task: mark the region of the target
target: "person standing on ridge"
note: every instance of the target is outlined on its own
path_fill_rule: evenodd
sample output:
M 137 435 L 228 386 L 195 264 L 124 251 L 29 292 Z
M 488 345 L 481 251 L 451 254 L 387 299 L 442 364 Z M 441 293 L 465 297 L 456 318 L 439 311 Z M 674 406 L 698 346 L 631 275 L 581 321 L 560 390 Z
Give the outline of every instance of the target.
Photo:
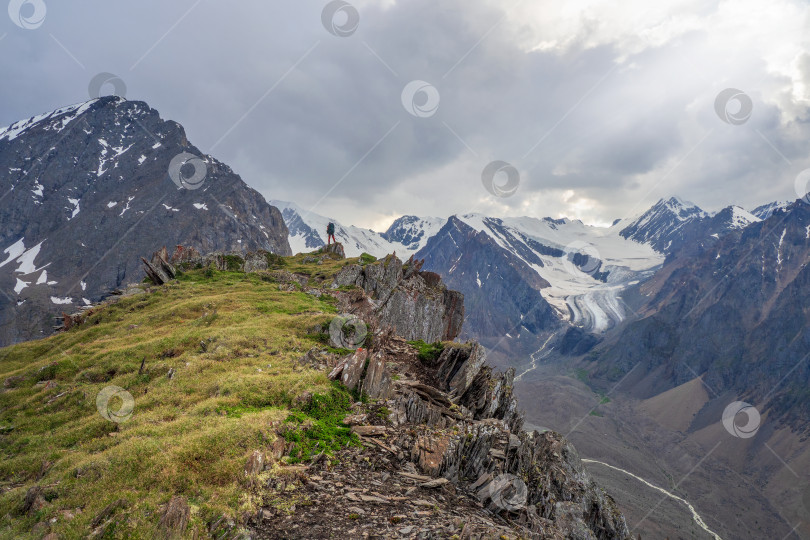
M 328 236 L 327 241 L 327 245 L 330 245 L 333 240 L 336 244 L 337 243 L 334 235 L 335 231 L 335 227 L 334 223 L 330 222 L 327 226 L 327 231 L 326 231 Z

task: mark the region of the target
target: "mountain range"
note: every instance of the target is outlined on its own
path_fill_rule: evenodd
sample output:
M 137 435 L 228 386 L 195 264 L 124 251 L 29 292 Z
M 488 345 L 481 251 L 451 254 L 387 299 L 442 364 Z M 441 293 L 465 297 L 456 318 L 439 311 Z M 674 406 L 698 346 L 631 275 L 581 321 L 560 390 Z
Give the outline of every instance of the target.
M 545 218 L 500 218 L 474 214 L 452 216 L 448 219 L 407 216 L 396 219 L 385 233 L 344 225 L 335 220 L 303 210 L 292 202 L 270 201 L 281 210 L 290 231 L 290 244 L 294 250 L 311 250 L 324 245 L 326 223 L 336 223 L 336 238 L 343 243 L 348 255 L 358 255 L 364 252 L 378 257 L 392 252 L 425 260 L 425 269 L 439 273 L 454 288 L 464 293 L 468 306 L 481 309 L 471 309 L 465 323 L 464 335 L 475 337 L 494 350 L 494 358 L 506 362 L 515 356 L 543 355 L 554 349 L 586 348 L 593 334 L 601 334 L 625 320 L 633 309 L 624 297 L 634 287 L 651 277 L 668 256 L 703 238 L 723 235 L 761 220 L 754 212 L 765 215 L 780 204 L 767 205 L 750 212 L 734 205 L 712 214 L 676 197 L 660 201 L 640 215 L 616 221 L 610 228 L 590 226 L 578 220 Z

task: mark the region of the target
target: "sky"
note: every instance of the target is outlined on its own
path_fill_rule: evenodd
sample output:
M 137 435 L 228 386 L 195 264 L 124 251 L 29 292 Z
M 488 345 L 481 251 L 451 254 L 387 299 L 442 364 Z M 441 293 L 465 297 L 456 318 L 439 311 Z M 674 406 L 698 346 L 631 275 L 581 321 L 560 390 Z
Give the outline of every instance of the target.
M 349 224 L 383 230 L 399 215 L 439 216 L 476 212 L 494 216 L 569 217 L 600 225 L 640 213 L 663 197 L 676 195 L 713 211 L 734 203 L 749 209 L 771 200 L 792 200 L 804 194 L 797 181 L 810 162 L 810 3 L 791 0 L 714 2 L 680 1 L 387 0 L 383 1 L 243 0 L 237 3 L 212 0 L 74 0 L 10 0 L 7 18 L 0 9 L 0 126 L 88 98 L 90 82 L 117 77 L 100 90 L 147 102 L 165 118 L 181 123 L 194 146 L 228 164 L 266 198 L 293 201 L 304 208 Z

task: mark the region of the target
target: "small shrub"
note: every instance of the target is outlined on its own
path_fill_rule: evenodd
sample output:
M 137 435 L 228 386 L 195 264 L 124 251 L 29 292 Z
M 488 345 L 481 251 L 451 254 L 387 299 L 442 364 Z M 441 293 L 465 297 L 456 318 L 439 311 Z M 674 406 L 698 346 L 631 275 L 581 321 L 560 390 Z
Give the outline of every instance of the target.
M 273 253 L 267 252 L 265 255 L 267 262 L 269 268 L 277 268 L 285 266 L 286 262 L 284 258 L 280 255 Z
M 234 255 L 223 255 L 223 260 L 224 266 L 227 271 L 238 271 L 242 269 L 244 265 L 244 261 L 241 257 Z

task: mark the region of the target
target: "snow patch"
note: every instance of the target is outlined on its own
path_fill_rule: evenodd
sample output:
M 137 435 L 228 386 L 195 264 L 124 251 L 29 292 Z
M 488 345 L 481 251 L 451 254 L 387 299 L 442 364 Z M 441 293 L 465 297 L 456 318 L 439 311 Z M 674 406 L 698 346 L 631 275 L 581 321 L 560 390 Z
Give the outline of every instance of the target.
M 130 203 L 134 198 L 134 196 L 129 196 L 125 208 L 124 207 L 119 215 L 119 217 L 123 217 L 123 216 L 126 211 L 130 209 Z
M 30 282 L 26 282 L 18 278 L 17 279 L 17 281 L 14 290 L 16 294 L 20 294 L 20 292 L 30 284 Z
M 71 217 L 67 219 L 70 220 L 76 217 L 80 211 L 80 200 L 78 199 L 68 198 L 68 201 L 73 205 Z
M 11 262 L 18 262 L 18 267 L 15 272 L 25 275 L 39 271 L 46 267 L 49 263 L 40 268 L 36 268 L 35 264 L 35 260 L 38 255 L 44 240 L 30 249 L 26 249 L 24 243 L 24 238 L 21 239 L 3 251 L 9 255 L 6 260 L 0 263 L 0 268 Z
M 17 258 L 25 252 L 24 237 L 19 240 L 4 250 L 3 252 L 9 255 L 7 259 L 0 264 L 0 268 L 4 266 L 8 263 Z
M 781 268 L 783 260 L 782 257 L 782 248 L 787 228 L 784 228 L 779 241 L 777 252 L 777 272 Z
M 51 296 L 50 298 L 51 302 L 55 304 L 60 305 L 72 304 L 73 300 L 69 297 L 61 298 L 55 296 Z
M 198 209 L 203 210 L 208 210 L 208 208 L 206 204 L 204 203 L 193 203 L 193 206 Z

